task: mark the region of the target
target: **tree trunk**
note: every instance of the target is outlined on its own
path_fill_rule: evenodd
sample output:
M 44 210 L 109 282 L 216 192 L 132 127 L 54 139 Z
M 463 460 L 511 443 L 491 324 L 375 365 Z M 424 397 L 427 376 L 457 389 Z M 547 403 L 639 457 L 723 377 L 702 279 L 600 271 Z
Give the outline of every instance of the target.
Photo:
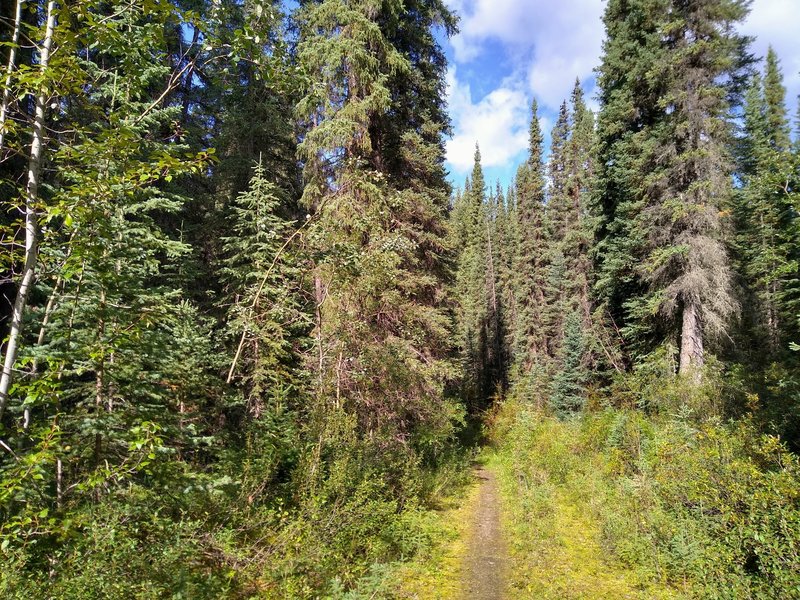
M 45 111 L 48 100 L 47 86 L 41 81 L 36 99 L 25 201 L 25 258 L 22 275 L 13 309 L 11 325 L 0 382 L 0 420 L 8 403 L 13 367 L 16 361 L 21 334 L 23 319 L 30 290 L 33 284 L 37 264 L 38 244 L 38 219 L 37 206 L 41 167 L 45 133 Z M 41 78 L 46 73 L 50 57 L 56 20 L 55 1 L 49 0 L 47 7 L 47 17 L 44 41 L 40 56 L 39 69 Z
M 4 146 L 6 131 L 6 124 L 11 96 L 11 89 L 12 77 L 16 64 L 16 52 L 20 34 L 22 15 L 22 10 L 25 0 L 17 0 L 15 10 L 14 27 L 10 44 L 6 72 L 5 85 L 3 90 L 2 105 L 0 105 L 0 153 Z
M 679 373 L 683 376 L 691 376 L 698 384 L 701 379 L 704 360 L 703 334 L 696 303 L 687 302 L 683 309 L 681 341 Z

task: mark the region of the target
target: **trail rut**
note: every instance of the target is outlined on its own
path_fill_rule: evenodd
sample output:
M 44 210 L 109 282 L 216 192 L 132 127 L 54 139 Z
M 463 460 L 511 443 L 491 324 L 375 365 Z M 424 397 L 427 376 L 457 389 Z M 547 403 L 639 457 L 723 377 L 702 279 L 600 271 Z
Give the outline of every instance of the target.
M 493 472 L 484 468 L 477 468 L 474 475 L 480 480 L 479 494 L 467 545 L 468 551 L 463 563 L 463 586 L 464 598 L 468 600 L 501 600 L 504 596 L 507 562 L 506 549 L 500 527 L 500 499 L 497 483 Z

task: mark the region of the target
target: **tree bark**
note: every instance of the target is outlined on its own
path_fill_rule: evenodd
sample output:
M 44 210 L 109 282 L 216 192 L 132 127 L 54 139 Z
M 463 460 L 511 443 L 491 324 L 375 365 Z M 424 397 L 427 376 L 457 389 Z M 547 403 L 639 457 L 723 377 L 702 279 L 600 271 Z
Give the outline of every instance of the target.
M 702 326 L 700 320 L 696 303 L 688 301 L 683 308 L 681 341 L 679 375 L 692 377 L 698 384 L 702 377 L 702 369 L 704 362 L 704 352 Z
M 22 14 L 22 10 L 25 0 L 17 0 L 16 5 L 14 23 L 14 27 L 9 48 L 9 53 L 6 71 L 5 85 L 3 90 L 2 105 L 0 105 L 0 153 L 4 146 L 6 131 L 6 124 L 11 96 L 11 89 L 12 77 L 16 64 L 16 52 L 20 34 Z
M 0 381 L 0 420 L 8 403 L 13 367 L 16 361 L 21 334 L 24 315 L 30 290 L 33 284 L 37 264 L 38 244 L 38 214 L 36 205 L 39 197 L 39 184 L 45 133 L 45 112 L 48 99 L 47 85 L 41 80 L 36 98 L 32 138 L 30 151 L 25 202 L 25 258 L 22 275 L 13 309 L 10 331 Z M 47 5 L 47 16 L 45 34 L 39 64 L 40 78 L 44 76 L 47 70 L 51 52 L 56 21 L 55 0 L 50 0 Z

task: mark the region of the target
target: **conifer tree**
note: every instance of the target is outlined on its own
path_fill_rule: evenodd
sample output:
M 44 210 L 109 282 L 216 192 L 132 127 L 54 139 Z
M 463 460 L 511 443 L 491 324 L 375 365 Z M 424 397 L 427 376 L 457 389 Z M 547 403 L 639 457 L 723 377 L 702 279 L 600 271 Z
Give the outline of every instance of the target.
M 592 242 L 592 223 L 589 217 L 589 197 L 593 166 L 594 117 L 584 103 L 580 82 L 576 80 L 571 99 L 571 111 L 563 113 L 566 119 L 555 127 L 554 136 L 566 137 L 564 141 L 554 142 L 554 149 L 563 154 L 563 158 L 554 157 L 555 163 L 563 162 L 563 182 L 553 188 L 552 205 L 548 203 L 548 212 L 552 211 L 554 220 L 557 226 L 553 228 L 549 242 L 551 256 L 548 278 L 548 299 L 547 312 L 550 329 L 550 345 L 559 377 L 565 376 L 562 370 L 575 368 L 565 363 L 566 357 L 562 347 L 566 344 L 567 320 L 575 315 L 580 315 L 581 339 L 589 339 L 592 328 L 592 309 L 589 289 L 593 278 L 589 254 Z M 579 362 L 584 366 L 588 361 L 589 346 L 583 343 L 582 347 L 588 356 L 579 356 Z
M 707 339 L 728 331 L 728 319 L 738 306 L 731 287 L 730 263 L 723 237 L 721 210 L 730 192 L 729 162 L 727 157 L 729 90 L 722 81 L 738 83 L 746 58 L 741 55 L 746 42 L 731 29 L 747 13 L 746 3 L 735 0 L 677 3 L 651 1 L 628 11 L 622 2 L 610 2 L 605 17 L 609 34 L 600 80 L 602 95 L 599 190 L 598 256 L 603 256 L 598 287 L 614 318 L 623 321 L 623 334 L 645 348 L 680 329 L 680 372 L 699 380 Z
M 730 168 L 726 148 L 730 134 L 726 118 L 729 107 L 719 79 L 737 77 L 739 40 L 730 28 L 747 14 L 746 4 L 739 0 L 716 0 L 712 2 L 691 2 L 675 7 L 675 17 L 670 24 L 666 45 L 670 50 L 664 61 L 664 77 L 668 84 L 664 100 L 671 109 L 664 116 L 658 139 L 659 152 L 671 158 L 648 179 L 649 188 L 656 192 L 655 201 L 652 196 L 643 214 L 655 224 L 650 233 L 644 269 L 651 292 L 649 302 L 668 318 L 678 318 L 680 325 L 680 373 L 698 379 L 703 365 L 707 339 L 728 331 L 728 319 L 739 307 L 732 288 L 730 262 L 723 236 L 724 226 L 719 215 L 730 193 Z
M 593 256 L 596 277 L 595 288 L 599 314 L 609 323 L 609 329 L 622 332 L 630 361 L 632 351 L 643 354 L 649 352 L 658 336 L 653 319 L 632 318 L 630 301 L 644 296 L 646 285 L 637 268 L 644 257 L 645 242 L 650 225 L 639 220 L 647 194 L 645 179 L 654 151 L 654 130 L 662 115 L 659 99 L 665 94 L 663 78 L 651 76 L 654 62 L 661 54 L 663 15 L 669 10 L 669 0 L 644 0 L 636 2 L 609 0 L 603 19 L 607 33 L 598 79 L 600 102 L 597 131 L 597 160 L 592 212 L 596 220 Z
M 519 167 L 516 178 L 515 194 L 519 241 L 514 266 L 515 277 L 514 284 L 519 309 L 514 337 L 514 355 L 520 375 L 529 370 L 537 362 L 542 363 L 546 361 L 548 351 L 544 317 L 547 255 L 547 235 L 545 219 L 545 168 L 543 160 L 543 138 L 540 128 L 537 103 L 534 99 L 531 109 L 531 119 L 529 133 L 529 152 L 527 161 Z
M 589 211 L 591 186 L 593 174 L 594 116 L 586 106 L 580 82 L 576 80 L 571 99 L 572 124 L 568 146 L 568 165 L 567 194 L 571 201 L 570 210 L 563 241 L 564 253 L 570 278 L 567 282 L 567 294 L 573 301 L 572 310 L 576 310 L 581 315 L 583 327 L 587 332 L 591 327 L 591 310 L 590 289 L 593 277 L 589 254 L 592 242 L 592 224 Z
M 60 98 L 50 97 L 44 117 L 50 132 L 44 146 L 50 154 L 34 216 L 39 234 L 38 257 L 41 268 L 35 286 L 25 339 L 17 369 L 21 376 L 13 389 L 13 443 L 25 449 L 40 475 L 25 482 L 40 509 L 79 505 L 90 498 L 95 501 L 119 484 L 140 481 L 156 446 L 180 456 L 190 456 L 210 420 L 199 408 L 209 402 L 215 383 L 210 371 L 216 367 L 209 324 L 183 295 L 178 271 L 189 250 L 179 231 L 171 226 L 186 200 L 181 183 L 210 167 L 210 153 L 188 147 L 171 134 L 179 109 L 168 101 L 163 85 L 177 76 L 168 59 L 164 31 L 176 26 L 180 15 L 167 3 L 146 9 L 134 3 L 115 10 L 104 4 L 78 2 L 58 14 L 65 19 L 58 25 L 47 19 L 59 57 L 41 83 Z M 20 145 L 19 131 L 6 138 L 10 148 Z
M 551 145 L 548 166 L 549 183 L 547 201 L 547 213 L 548 233 L 552 240 L 563 240 L 570 215 L 571 204 L 568 192 L 569 171 L 569 158 L 570 112 L 566 101 L 561 104 L 556 123 L 551 134 Z
M 572 312 L 565 318 L 564 334 L 558 357 L 560 368 L 552 380 L 550 388 L 550 404 L 552 408 L 558 415 L 563 417 L 581 410 L 585 401 L 585 387 L 588 378 L 588 374 L 584 362 L 586 352 L 584 332 L 581 315 L 577 312 Z
M 424 31 L 415 31 L 418 15 L 395 4 L 378 6 L 367 0 L 343 4 L 335 0 L 305 4 L 299 17 L 301 37 L 297 55 L 310 80 L 297 110 L 306 128 L 300 151 L 305 163 L 305 202 L 318 219 L 310 235 L 316 255 L 313 271 L 316 303 L 315 348 L 310 361 L 317 381 L 317 418 L 321 443 L 337 445 L 336 437 L 356 423 L 354 433 L 365 444 L 385 444 L 396 452 L 409 453 L 417 431 L 440 431 L 448 426 L 448 411 L 443 408 L 442 393 L 448 332 L 446 318 L 439 304 L 442 285 L 438 276 L 444 240 L 443 218 L 447 200 L 443 179 L 441 134 L 444 126 L 433 112 L 424 137 L 415 132 L 415 124 L 401 117 L 387 134 L 394 96 L 402 92 L 394 84 L 420 75 L 416 51 L 424 48 L 403 46 L 401 31 L 424 37 L 429 52 L 440 50 L 429 34 L 434 19 L 449 21 L 449 12 L 435 4 L 424 4 Z M 428 90 L 443 86 L 443 65 L 426 72 Z M 340 431 L 332 439 L 325 431 Z M 391 151 L 410 147 L 410 153 Z M 384 465 L 392 458 L 384 451 Z M 400 173 L 412 175 L 401 182 Z
M 228 378 L 240 380 L 248 412 L 256 419 L 269 407 L 279 409 L 292 388 L 298 385 L 297 373 L 303 337 L 308 324 L 308 316 L 303 309 L 293 282 L 299 281 L 299 273 L 291 251 L 286 251 L 290 236 L 290 225 L 277 214 L 283 202 L 279 188 L 268 180 L 263 165 L 259 163 L 254 170 L 249 190 L 240 194 L 232 209 L 230 234 L 223 238 L 224 261 L 220 269 L 227 314 L 226 319 L 233 350 L 233 361 Z
M 471 404 L 478 406 L 492 391 L 488 379 L 490 338 L 488 327 L 490 316 L 490 289 L 487 278 L 488 236 L 488 217 L 485 205 L 485 181 L 481 164 L 480 149 L 476 146 L 472 175 L 465 186 L 462 231 L 462 246 L 458 257 L 454 296 L 459 305 L 459 315 L 457 322 L 459 355 L 464 375 L 463 391 Z
M 780 70 L 779 59 L 774 49 L 770 46 L 766 58 L 764 78 L 764 99 L 766 106 L 766 120 L 770 146 L 776 151 L 787 151 L 790 147 L 790 126 L 787 116 L 787 111 L 785 101 L 786 90 L 783 84 L 783 76 Z
M 736 223 L 735 244 L 738 267 L 748 299 L 744 322 L 750 329 L 746 347 L 760 347 L 762 351 L 748 358 L 757 364 L 765 359 L 774 359 L 777 354 L 785 352 L 788 339 L 792 339 L 797 324 L 785 302 L 796 275 L 797 263 L 794 247 L 795 213 L 792 207 L 798 183 L 796 160 L 789 150 L 789 124 L 786 115 L 782 78 L 774 51 L 769 51 L 763 83 L 759 74 L 754 75 L 746 94 L 744 112 L 744 136 L 740 146 L 740 175 L 743 185 L 734 193 L 733 208 Z

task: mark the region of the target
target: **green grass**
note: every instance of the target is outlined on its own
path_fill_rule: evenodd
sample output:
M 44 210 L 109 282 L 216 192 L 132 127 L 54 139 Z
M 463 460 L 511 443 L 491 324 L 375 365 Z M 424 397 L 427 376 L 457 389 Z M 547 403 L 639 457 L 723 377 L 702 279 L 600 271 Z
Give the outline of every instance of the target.
M 426 529 L 433 543 L 427 552 L 421 553 L 410 562 L 398 565 L 394 573 L 394 582 L 390 587 L 390 598 L 423 600 L 427 599 L 457 600 L 463 597 L 461 590 L 463 561 L 468 549 L 469 529 L 478 498 L 478 484 L 473 482 L 467 486 L 457 489 L 445 500 L 442 509 L 429 513 Z
M 578 457 L 573 443 L 577 438 L 576 426 L 553 419 L 533 423 L 534 415 L 522 413 L 506 417 L 513 420 L 488 458 L 489 466 L 497 472 L 503 506 L 503 524 L 509 544 L 511 566 L 507 597 L 511 599 L 666 599 L 687 597 L 688 593 L 654 580 L 649 574 L 623 563 L 610 551 L 604 538 L 602 513 L 606 509 L 608 483 L 605 478 L 612 465 L 600 455 Z

